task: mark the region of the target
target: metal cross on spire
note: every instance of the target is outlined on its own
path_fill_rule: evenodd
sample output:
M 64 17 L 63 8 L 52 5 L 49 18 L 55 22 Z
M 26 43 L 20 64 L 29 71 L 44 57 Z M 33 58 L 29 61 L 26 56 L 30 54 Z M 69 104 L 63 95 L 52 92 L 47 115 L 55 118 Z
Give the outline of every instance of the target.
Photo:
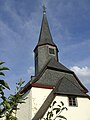
M 46 0 L 43 0 L 43 14 L 47 13 L 46 12 Z

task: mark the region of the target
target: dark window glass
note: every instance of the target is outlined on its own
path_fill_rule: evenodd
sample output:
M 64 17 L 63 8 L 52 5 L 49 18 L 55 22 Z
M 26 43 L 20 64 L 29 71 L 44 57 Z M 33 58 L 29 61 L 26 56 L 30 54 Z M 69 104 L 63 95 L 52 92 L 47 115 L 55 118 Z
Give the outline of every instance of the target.
M 71 97 L 67 98 L 69 99 L 69 106 L 77 106 L 77 101 L 76 97 Z
M 51 54 L 55 54 L 55 50 L 53 48 L 49 48 L 49 53 Z

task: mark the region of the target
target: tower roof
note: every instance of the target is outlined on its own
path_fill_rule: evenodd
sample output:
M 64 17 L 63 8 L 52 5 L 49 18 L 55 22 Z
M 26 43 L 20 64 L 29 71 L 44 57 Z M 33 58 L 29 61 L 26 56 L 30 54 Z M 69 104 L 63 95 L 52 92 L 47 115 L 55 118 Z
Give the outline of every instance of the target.
M 48 44 L 49 45 L 56 46 L 54 42 L 53 41 L 50 31 L 47 19 L 45 10 L 43 13 L 43 17 L 41 27 L 39 38 L 38 43 L 36 47 L 39 46 Z

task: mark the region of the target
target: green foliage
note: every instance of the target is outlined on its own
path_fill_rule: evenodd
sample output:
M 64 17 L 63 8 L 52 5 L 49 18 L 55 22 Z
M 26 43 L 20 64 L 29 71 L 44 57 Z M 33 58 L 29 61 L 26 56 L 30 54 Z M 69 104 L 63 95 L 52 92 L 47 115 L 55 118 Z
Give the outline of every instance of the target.
M 16 113 L 16 111 L 20 108 L 17 107 L 19 103 L 20 104 L 25 103 L 25 99 L 27 99 L 22 97 L 23 94 L 20 93 L 20 90 L 25 81 L 21 81 L 17 83 L 16 84 L 16 88 L 15 95 L 10 94 L 7 101 L 7 104 L 4 104 L 7 106 L 4 107 L 6 110 L 6 115 L 5 113 L 6 119 L 7 120 L 17 120 Z M 5 108 L 5 107 L 6 107 L 7 108 Z
M 5 112 L 4 116 L 6 117 L 6 120 L 17 120 L 16 113 L 17 110 L 19 110 L 18 106 L 17 108 L 18 104 L 20 104 L 25 103 L 25 99 L 26 99 L 28 98 L 23 98 L 22 95 L 24 94 L 20 93 L 20 90 L 22 86 L 24 83 L 24 81 L 19 81 L 21 82 L 16 83 L 16 90 L 14 95 L 10 94 L 8 98 L 5 97 L 5 98 L 1 104 L 4 106 Z
M 2 62 L 0 61 L 0 74 L 1 76 L 5 76 L 5 75 L 3 71 L 6 70 L 10 70 L 6 67 L 1 66 L 1 65 L 5 63 L 6 62 Z M 10 89 L 9 88 L 9 87 L 7 83 L 6 84 L 5 80 L 1 80 L 0 78 L 0 90 L 6 88 Z
M 10 89 L 8 85 L 5 81 L 0 79 L 0 85 L 4 88 L 2 89 L 6 88 Z
M 47 113 L 46 118 L 43 119 L 46 120 L 57 120 L 55 119 L 59 118 L 59 120 L 63 120 L 61 119 L 68 120 L 63 116 L 61 114 L 63 110 L 68 110 L 65 106 L 64 108 L 64 103 L 61 101 L 59 105 L 56 105 L 57 102 L 55 100 L 50 107 L 49 111 Z
M 20 108 L 17 107 L 19 103 L 20 104 L 25 103 L 25 99 L 28 99 L 26 98 L 21 97 L 23 96 L 23 93 L 20 92 L 21 89 L 23 84 L 24 84 L 25 81 L 20 80 L 20 82 L 16 83 L 16 87 L 15 94 L 14 95 L 10 94 L 8 98 L 6 96 L 5 98 L 4 89 L 10 89 L 8 85 L 5 81 L 5 80 L 0 79 L 0 118 L 3 117 L 7 118 L 5 119 L 8 120 L 17 120 L 16 113 L 16 111 Z M 6 62 L 0 62 L 0 74 L 1 76 L 5 76 L 4 72 L 2 71 L 6 70 L 10 70 L 6 67 L 1 66 Z M 2 113 L 4 109 L 5 113 L 4 116 Z
M 0 107 L 3 107 L 2 108 L 5 106 L 5 103 L 7 107 L 6 100 L 7 102 L 7 100 L 4 93 L 4 89 L 7 89 L 5 88 L 10 89 L 8 85 L 5 81 L 5 80 L 0 79 L 0 101 L 3 101 L 0 103 Z M 5 76 L 4 71 L 6 70 L 10 70 L 6 67 L 1 66 L 6 62 L 4 62 L 0 61 L 0 76 Z M 0 109 L 0 117 L 1 115 L 1 110 L 2 112 L 1 108 Z

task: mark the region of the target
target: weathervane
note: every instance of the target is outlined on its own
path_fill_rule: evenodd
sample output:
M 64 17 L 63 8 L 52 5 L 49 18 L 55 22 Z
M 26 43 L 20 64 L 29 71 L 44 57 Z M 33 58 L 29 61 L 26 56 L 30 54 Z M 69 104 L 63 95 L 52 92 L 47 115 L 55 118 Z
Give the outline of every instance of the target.
M 43 0 L 43 12 L 45 15 L 46 11 L 46 0 Z

